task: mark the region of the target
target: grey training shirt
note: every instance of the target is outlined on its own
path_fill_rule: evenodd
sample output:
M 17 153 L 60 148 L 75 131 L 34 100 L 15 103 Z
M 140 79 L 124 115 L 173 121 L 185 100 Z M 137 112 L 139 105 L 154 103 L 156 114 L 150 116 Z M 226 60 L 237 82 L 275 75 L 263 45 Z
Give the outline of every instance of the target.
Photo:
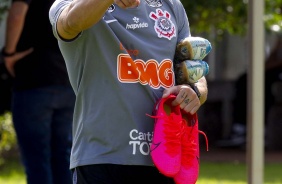
M 73 145 L 71 155 L 71 168 L 83 165 L 107 163 L 131 165 L 142 165 L 153 166 L 149 147 L 152 140 L 154 123 L 154 119 L 145 115 L 151 114 L 155 103 L 162 95 L 163 90 L 174 85 L 173 59 L 177 42 L 190 35 L 188 20 L 184 9 L 179 0 L 141 0 L 141 4 L 136 8 L 121 9 L 115 4 L 111 5 L 101 20 L 95 25 L 81 33 L 75 40 L 67 41 L 61 40 L 56 31 L 56 22 L 60 13 L 71 0 L 56 0 L 50 10 L 49 16 L 55 36 L 58 40 L 60 48 L 66 63 L 70 80 L 77 97 L 76 101 L 73 126 Z

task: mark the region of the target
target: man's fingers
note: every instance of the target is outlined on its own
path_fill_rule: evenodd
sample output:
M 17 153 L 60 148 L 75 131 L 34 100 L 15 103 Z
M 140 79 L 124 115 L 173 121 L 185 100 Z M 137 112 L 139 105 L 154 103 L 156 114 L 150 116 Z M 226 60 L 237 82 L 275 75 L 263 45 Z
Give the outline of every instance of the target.
M 129 8 L 136 7 L 140 4 L 140 0 L 115 0 L 115 2 L 119 7 L 124 8 Z
M 13 56 L 8 58 L 6 58 L 5 63 L 5 65 L 7 69 L 11 76 L 15 77 L 14 66 L 17 61 L 25 57 L 31 53 L 33 52 L 33 48 L 30 48 L 30 49 L 20 52 L 15 52 L 17 53 Z
M 122 8 L 126 8 L 126 4 L 121 0 L 115 0 L 115 2 L 118 6 Z
M 189 101 L 190 100 L 185 100 L 180 104 L 180 108 L 184 110 L 186 112 L 192 114 L 196 113 L 199 108 L 200 108 L 200 104 L 199 99 L 198 101 L 195 97 L 194 99 Z
M 33 48 L 30 48 L 30 49 L 20 52 L 16 53 L 15 58 L 17 60 L 19 60 L 30 54 L 32 51 L 33 53 Z
M 179 93 L 179 89 L 181 89 L 177 86 L 172 86 L 174 87 L 164 89 L 162 98 L 166 98 L 167 97 L 171 94 L 175 94 L 175 95 Z
M 133 4 L 129 7 L 133 8 L 139 6 L 140 2 L 140 0 L 130 0 L 132 1 L 131 4 Z
M 193 92 L 189 86 L 183 85 L 181 86 L 177 86 L 170 88 L 166 89 L 168 90 L 163 92 L 165 93 L 171 94 L 175 94 L 176 95 L 176 99 L 172 102 L 172 105 L 177 105 L 181 104 L 185 99 L 186 101 L 190 98 L 191 101 L 191 96 L 189 95 L 193 94 Z M 168 94 L 164 94 L 166 95 Z

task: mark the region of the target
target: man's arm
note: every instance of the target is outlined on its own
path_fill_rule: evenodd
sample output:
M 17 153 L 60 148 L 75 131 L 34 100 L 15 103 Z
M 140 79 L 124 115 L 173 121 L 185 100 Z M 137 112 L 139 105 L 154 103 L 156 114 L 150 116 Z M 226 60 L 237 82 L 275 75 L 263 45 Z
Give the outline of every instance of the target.
M 201 105 L 207 100 L 208 90 L 207 82 L 205 77 L 201 77 L 203 78 L 200 78 L 198 82 L 195 84 L 197 87 L 201 96 L 199 98 Z
M 102 17 L 110 5 L 115 2 L 119 7 L 125 8 L 134 6 L 138 6 L 141 0 L 74 0 L 62 11 L 57 22 L 57 30 L 60 36 L 65 39 L 71 39 L 75 37 L 82 31 L 89 28 L 98 22 Z
M 5 47 L 4 49 L 5 53 L 10 54 L 15 53 L 17 44 L 23 28 L 26 14 L 28 9 L 28 4 L 23 1 L 16 1 L 12 3 L 8 13 L 7 22 L 6 32 L 5 43 Z
M 27 13 L 29 5 L 26 2 L 22 1 L 14 1 L 11 6 L 8 13 L 7 22 L 5 41 L 5 44 L 3 48 L 2 53 L 4 59 L 5 65 L 9 73 L 14 77 L 15 75 L 14 70 L 14 66 L 17 61 L 22 58 L 31 53 L 33 50 L 31 47 L 30 49 L 20 52 L 16 52 L 16 48 L 21 34 L 22 32 L 25 21 L 25 17 Z

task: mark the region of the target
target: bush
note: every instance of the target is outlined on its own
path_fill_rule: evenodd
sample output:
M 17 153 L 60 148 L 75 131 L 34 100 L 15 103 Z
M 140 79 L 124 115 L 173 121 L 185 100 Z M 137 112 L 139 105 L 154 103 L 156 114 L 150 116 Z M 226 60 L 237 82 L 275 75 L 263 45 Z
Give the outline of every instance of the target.
M 10 112 L 7 112 L 0 116 L 0 166 L 2 162 L 3 163 L 4 160 L 3 155 L 11 150 L 15 149 L 16 145 L 17 145 L 16 136 L 13 125 L 12 121 L 12 117 Z

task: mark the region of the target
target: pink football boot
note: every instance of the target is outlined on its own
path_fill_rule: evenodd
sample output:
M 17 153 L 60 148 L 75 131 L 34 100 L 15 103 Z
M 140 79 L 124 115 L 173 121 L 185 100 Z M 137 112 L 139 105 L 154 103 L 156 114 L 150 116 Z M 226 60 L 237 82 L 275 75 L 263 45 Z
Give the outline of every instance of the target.
M 178 184 L 195 184 L 198 178 L 199 172 L 199 133 L 203 134 L 205 136 L 207 145 L 208 146 L 207 138 L 205 134 L 203 132 L 198 130 L 198 119 L 197 114 L 192 115 L 182 112 L 182 116 L 185 122 L 185 128 L 184 132 L 182 136 L 182 154 L 181 167 L 179 172 L 174 178 L 175 183 Z
M 173 95 L 171 95 L 166 98 L 162 98 L 156 103 L 155 108 L 155 115 L 149 117 L 156 118 L 155 122 L 153 138 L 152 143 L 150 147 L 151 156 L 153 161 L 155 165 L 162 174 L 171 177 L 175 176 L 179 172 L 181 163 L 181 139 L 184 128 L 184 124 L 180 110 L 180 106 L 172 106 L 171 103 L 176 97 Z

